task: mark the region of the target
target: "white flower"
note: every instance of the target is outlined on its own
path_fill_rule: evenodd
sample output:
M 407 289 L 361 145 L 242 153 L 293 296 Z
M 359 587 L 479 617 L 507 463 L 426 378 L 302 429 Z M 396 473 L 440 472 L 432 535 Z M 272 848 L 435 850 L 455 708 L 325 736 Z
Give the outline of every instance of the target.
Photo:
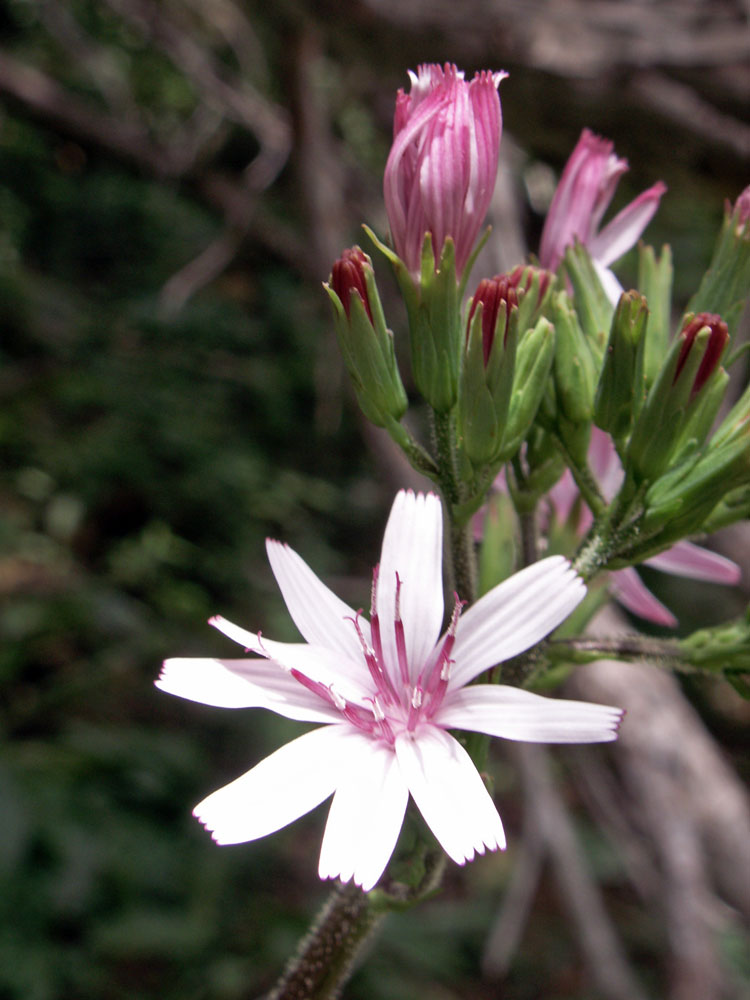
M 287 718 L 324 725 L 299 737 L 196 805 L 194 812 L 220 845 L 252 841 L 282 828 L 333 795 L 320 856 L 319 877 L 352 880 L 367 891 L 378 882 L 396 845 L 410 794 L 445 852 L 460 865 L 487 849 L 505 848 L 501 819 L 471 759 L 448 730 L 455 728 L 529 742 L 594 742 L 614 740 L 622 711 L 604 706 L 546 698 L 509 686 L 469 683 L 483 671 L 530 648 L 555 628 L 583 599 L 586 587 L 565 559 L 556 556 L 537 563 L 498 585 L 463 614 L 457 598 L 449 626 L 441 638 L 444 609 L 442 581 L 442 511 L 439 497 L 402 491 L 396 497 L 385 533 L 380 563 L 374 572 L 370 623 L 335 596 L 295 552 L 277 541 L 266 542 L 270 563 L 291 615 L 306 642 L 297 644 L 274 642 L 216 617 L 211 624 L 262 659 L 167 659 L 157 685 L 164 691 L 205 704 L 230 708 L 265 707 Z

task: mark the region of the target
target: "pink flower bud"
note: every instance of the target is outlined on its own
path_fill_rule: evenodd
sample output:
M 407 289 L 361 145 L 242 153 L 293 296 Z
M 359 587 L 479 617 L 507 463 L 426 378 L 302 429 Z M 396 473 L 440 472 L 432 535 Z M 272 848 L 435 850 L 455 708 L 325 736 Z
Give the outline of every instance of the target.
M 738 197 L 733 208 L 733 212 L 737 212 L 739 217 L 739 223 L 743 226 L 750 221 L 750 187 L 748 185 Z
M 498 87 L 506 73 L 482 71 L 469 83 L 454 65 L 420 65 L 417 75 L 410 71 L 411 89 L 409 95 L 399 89 L 394 116 L 394 140 L 385 169 L 384 182 L 385 203 L 395 250 L 415 278 L 419 276 L 422 248 L 426 232 L 431 234 L 435 255 L 439 258 L 446 238 L 452 238 L 455 245 L 457 277 L 462 273 L 476 241 L 490 202 L 496 179 L 502 123 Z
M 699 313 L 686 323 L 679 335 L 683 342 L 677 362 L 673 382 L 676 383 L 692 349 L 699 332 L 707 326 L 710 330 L 709 340 L 694 379 L 691 391 L 691 400 L 700 391 L 716 368 L 729 339 L 727 324 L 717 314 Z
M 511 316 L 511 310 L 519 304 L 516 290 L 506 275 L 498 275 L 491 279 L 482 279 L 473 298 L 467 323 L 467 341 L 475 312 L 480 303 L 482 304 L 482 340 L 484 364 L 487 365 L 497 331 L 498 319 L 501 305 L 505 303 L 505 319 L 503 333 L 503 343 L 506 340 Z
M 565 167 L 551 203 L 542 233 L 539 256 L 541 265 L 550 270 L 556 270 L 567 248 L 577 239 L 587 248 L 597 268 L 610 298 L 615 302 L 622 291 L 608 267 L 633 247 L 656 211 L 667 186 L 660 182 L 643 192 L 600 230 L 601 220 L 614 194 L 620 178 L 628 169 L 627 161 L 616 156 L 612 142 L 584 129 Z
M 332 289 L 340 299 L 348 318 L 350 318 L 350 295 L 355 291 L 361 299 L 371 322 L 373 318 L 364 275 L 364 266 L 371 267 L 371 260 L 358 246 L 343 251 L 342 256 L 333 264 L 330 285 Z

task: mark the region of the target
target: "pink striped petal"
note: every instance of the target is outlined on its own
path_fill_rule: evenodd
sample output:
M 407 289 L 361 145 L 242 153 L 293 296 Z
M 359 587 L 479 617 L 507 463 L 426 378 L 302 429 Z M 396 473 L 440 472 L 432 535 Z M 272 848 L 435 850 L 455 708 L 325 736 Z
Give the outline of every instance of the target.
M 735 585 L 740 582 L 742 575 L 741 568 L 731 560 L 719 554 L 687 541 L 680 541 L 668 550 L 646 560 L 646 564 L 667 573 L 707 582 Z
M 621 604 L 634 614 L 660 625 L 668 627 L 675 627 L 678 623 L 673 613 L 651 593 L 642 581 L 633 567 L 628 567 L 611 574 L 609 587 L 612 593 Z

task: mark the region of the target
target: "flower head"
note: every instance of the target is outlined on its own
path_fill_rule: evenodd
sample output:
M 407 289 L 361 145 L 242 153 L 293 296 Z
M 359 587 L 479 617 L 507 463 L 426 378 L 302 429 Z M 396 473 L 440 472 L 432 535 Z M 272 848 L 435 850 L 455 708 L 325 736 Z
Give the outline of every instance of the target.
M 451 237 L 455 243 L 456 273 L 460 276 L 472 251 L 490 202 L 496 179 L 502 123 L 500 103 L 497 88 L 506 73 L 483 71 L 468 83 L 455 65 L 421 65 L 416 75 L 410 71 L 411 92 L 398 91 L 394 119 L 394 139 L 384 173 L 384 196 L 394 247 L 412 275 L 418 277 L 425 233 L 430 233 L 436 258 L 440 255 L 446 238 Z
M 739 582 L 742 572 L 737 565 L 725 557 L 687 541 L 679 541 L 669 549 L 645 560 L 645 565 L 664 572 L 696 580 L 733 585 Z M 673 627 L 678 624 L 673 613 L 648 590 L 633 566 L 610 573 L 610 590 L 620 603 L 634 614 L 660 625 Z M 618 491 L 624 475 L 621 463 L 610 435 L 593 425 L 588 455 L 589 465 L 605 500 L 609 503 Z M 592 513 L 582 504 L 577 486 L 570 471 L 566 470 L 563 476 L 547 495 L 556 520 L 563 522 L 575 517 L 574 528 L 581 537 L 587 532 L 593 521 Z
M 552 200 L 543 229 L 539 253 L 541 266 L 556 271 L 567 247 L 577 239 L 588 249 L 606 292 L 614 304 L 623 290 L 608 267 L 633 247 L 656 211 L 667 186 L 659 182 L 643 192 L 600 230 L 601 220 L 614 194 L 620 178 L 628 169 L 627 161 L 616 156 L 612 142 L 584 129 L 566 165 Z
M 276 541 L 267 542 L 268 557 L 291 615 L 306 642 L 277 643 L 218 618 L 211 623 L 260 659 L 167 659 L 157 686 L 163 690 L 204 704 L 230 708 L 263 707 L 291 719 L 324 724 L 287 744 L 230 784 L 208 796 L 193 811 L 221 845 L 251 841 L 282 828 L 333 794 L 320 857 L 319 876 L 352 880 L 367 891 L 377 883 L 396 844 L 410 794 L 447 854 L 461 864 L 486 851 L 505 847 L 503 827 L 494 804 L 468 754 L 448 731 L 457 728 L 518 740 L 541 742 L 594 742 L 614 740 L 622 712 L 610 707 L 545 698 L 517 688 L 469 683 L 488 668 L 531 647 L 557 626 L 585 596 L 585 586 L 563 557 L 545 559 L 498 585 L 463 614 L 458 597 L 443 635 L 442 512 L 439 497 L 402 491 L 396 497 L 385 533 L 380 564 L 374 571 L 370 622 L 335 596 L 292 549 Z

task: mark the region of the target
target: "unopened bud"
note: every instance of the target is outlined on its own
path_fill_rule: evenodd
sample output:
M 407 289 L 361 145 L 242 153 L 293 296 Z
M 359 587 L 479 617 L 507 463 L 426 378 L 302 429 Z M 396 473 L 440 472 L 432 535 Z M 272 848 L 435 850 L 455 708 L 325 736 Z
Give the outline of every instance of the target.
M 387 329 L 370 258 L 358 247 L 345 250 L 333 266 L 329 284 L 325 285 L 333 306 L 335 328 L 346 366 L 352 380 L 360 406 L 367 417 L 376 425 L 386 427 L 400 420 L 407 408 L 408 403 L 398 369 L 391 332 Z

